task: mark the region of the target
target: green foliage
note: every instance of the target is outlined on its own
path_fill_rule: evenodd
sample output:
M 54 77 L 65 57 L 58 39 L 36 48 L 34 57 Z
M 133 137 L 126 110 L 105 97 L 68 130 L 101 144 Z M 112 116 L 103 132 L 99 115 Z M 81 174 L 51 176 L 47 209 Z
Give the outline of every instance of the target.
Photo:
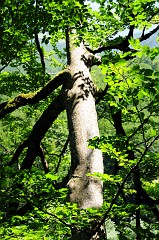
M 20 93 L 26 93 L 35 91 L 40 88 L 51 79 L 50 72 L 54 74 L 66 66 L 66 53 L 64 48 L 65 30 L 69 26 L 76 30 L 79 40 L 83 39 L 93 50 L 102 47 L 107 47 L 102 50 L 102 64 L 92 70 L 93 78 L 98 89 L 104 89 L 107 85 L 107 91 L 102 99 L 97 105 L 97 110 L 99 118 L 100 138 L 96 137 L 89 141 L 89 148 L 100 148 L 103 152 L 105 169 L 104 174 L 87 174 L 91 178 L 102 179 L 104 186 L 104 203 L 102 209 L 79 209 L 77 205 L 68 201 L 68 190 L 66 186 L 58 189 L 54 188 L 69 174 L 71 154 L 67 146 L 63 153 L 62 150 L 68 137 L 66 112 L 61 113 L 56 121 L 52 124 L 41 142 L 45 158 L 49 165 L 50 173 L 44 174 L 43 167 L 40 157 L 36 157 L 32 169 L 19 171 L 28 150 L 24 148 L 18 159 L 12 166 L 8 166 L 16 150 L 30 134 L 35 124 L 44 111 L 60 92 L 57 88 L 46 100 L 32 106 L 26 106 L 16 110 L 2 120 L 0 124 L 0 223 L 0 239 L 44 239 L 48 240 L 57 239 L 70 239 L 71 229 L 88 230 L 92 225 L 96 226 L 104 215 L 108 239 L 137 239 L 138 233 L 141 239 L 159 239 L 158 217 L 155 213 L 159 199 L 159 142 L 158 138 L 159 122 L 159 85 L 158 81 L 159 73 L 159 46 L 152 47 L 140 41 L 146 33 L 150 33 L 155 28 L 152 24 L 158 20 L 158 1 L 148 0 L 90 1 L 90 5 L 85 4 L 85 1 L 63 0 L 59 1 L 45 0 L 34 1 L 30 0 L 0 0 L 0 99 L 2 103 L 16 96 Z M 139 178 L 140 190 L 135 184 L 137 170 L 132 170 L 139 167 Z M 37 33 L 42 55 L 41 57 L 35 39 Z M 139 37 L 130 31 L 134 29 L 140 31 Z M 92 3 L 98 3 L 98 9 L 92 9 Z M 141 194 L 140 203 L 137 202 L 137 196 Z M 141 187 L 148 195 L 142 195 Z M 41 64 L 44 59 L 46 70 Z M 140 228 L 135 221 L 140 220 Z M 137 219 L 137 211 L 141 217 Z

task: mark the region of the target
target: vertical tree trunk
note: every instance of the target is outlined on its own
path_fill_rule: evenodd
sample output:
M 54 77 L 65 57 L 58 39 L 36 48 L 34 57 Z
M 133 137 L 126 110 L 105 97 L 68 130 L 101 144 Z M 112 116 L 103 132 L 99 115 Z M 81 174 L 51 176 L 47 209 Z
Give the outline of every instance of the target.
M 89 208 L 99 208 L 103 205 L 102 181 L 98 180 L 93 177 L 88 177 L 86 173 L 93 173 L 98 172 L 103 173 L 103 160 L 101 150 L 88 148 L 88 140 L 96 136 L 99 136 L 99 132 L 97 119 L 97 115 L 95 105 L 95 101 L 93 96 L 94 92 L 94 85 L 90 73 L 90 69 L 94 60 L 93 54 L 88 53 L 85 48 L 83 44 L 79 45 L 81 46 L 71 49 L 70 54 L 70 61 L 69 68 L 72 78 L 66 85 L 67 107 L 66 105 L 68 119 L 69 135 L 70 140 L 71 156 L 71 175 L 68 184 L 70 191 L 69 197 L 71 202 L 76 202 L 80 208 L 84 209 Z M 83 240 L 90 239 L 90 231 L 78 231 L 76 230 L 72 232 L 72 239 L 81 239 Z M 95 236 L 91 239 L 99 239 L 100 233 Z M 102 233 L 103 236 L 103 230 Z
M 87 173 L 91 173 L 98 172 L 103 173 L 103 160 L 101 151 L 97 149 L 93 150 L 88 147 L 88 140 L 96 136 L 99 136 L 99 132 L 97 119 L 97 115 L 95 107 L 95 101 L 93 96 L 94 90 L 94 85 L 90 73 L 90 68 L 92 64 L 94 59 L 93 55 L 87 52 L 83 44 L 79 45 L 81 46 L 71 49 L 71 62 L 69 67 L 72 77 L 71 81 L 67 84 L 67 106 L 68 124 L 70 137 L 70 141 L 72 164 L 72 175 L 68 185 L 70 189 L 70 201 L 75 202 L 82 208 L 92 208 L 90 207 L 98 208 L 102 206 L 103 201 L 102 186 L 102 182 L 98 180 L 93 177 L 86 176 Z

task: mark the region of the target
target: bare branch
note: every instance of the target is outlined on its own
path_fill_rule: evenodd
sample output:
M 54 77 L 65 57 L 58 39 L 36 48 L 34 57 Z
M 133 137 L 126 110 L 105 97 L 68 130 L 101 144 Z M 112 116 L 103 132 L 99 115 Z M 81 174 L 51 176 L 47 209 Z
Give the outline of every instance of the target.
M 69 141 L 69 135 L 68 137 L 61 152 L 60 155 L 58 155 L 60 158 L 58 162 L 57 166 L 55 170 L 55 172 L 56 174 L 58 170 L 62 159 L 62 157 L 64 154 L 67 148 Z
M 41 48 L 39 40 L 38 35 L 39 34 L 35 33 L 35 40 L 36 46 L 40 56 L 42 67 L 45 75 L 45 67 L 44 54 L 42 48 Z

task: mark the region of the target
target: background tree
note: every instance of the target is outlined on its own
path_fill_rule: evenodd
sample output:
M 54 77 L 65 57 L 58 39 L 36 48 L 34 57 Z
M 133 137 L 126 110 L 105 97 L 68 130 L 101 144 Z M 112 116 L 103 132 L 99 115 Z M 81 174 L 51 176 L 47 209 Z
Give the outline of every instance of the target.
M 84 1 L 28 1 L 6 0 L 0 2 L 0 26 L 1 102 L 0 106 L 1 128 L 1 141 L 0 145 L 1 153 L 1 235 L 3 239 L 71 239 L 99 239 L 157 239 L 159 234 L 158 223 L 159 216 L 158 207 L 159 202 L 158 181 L 158 81 L 159 71 L 157 66 L 159 49 L 154 39 L 159 28 L 158 21 L 158 1 L 123 1 L 92 1 L 97 3 L 97 11 Z M 93 64 L 101 65 L 93 70 L 94 83 L 90 74 Z M 104 157 L 104 175 L 101 151 Z M 101 54 L 101 61 L 94 55 Z M 98 113 L 98 124 L 97 121 L 96 108 Z M 101 132 L 101 138 L 99 134 L 98 125 Z M 105 225 L 107 230 L 102 231 Z

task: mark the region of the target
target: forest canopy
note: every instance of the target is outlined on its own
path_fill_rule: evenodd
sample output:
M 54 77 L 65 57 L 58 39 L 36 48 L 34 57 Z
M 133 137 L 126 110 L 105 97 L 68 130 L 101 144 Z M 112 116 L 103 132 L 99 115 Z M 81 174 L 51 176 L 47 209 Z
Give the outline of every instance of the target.
M 58 239 L 85 240 L 106 239 L 110 240 L 125 239 L 159 239 L 159 234 L 159 94 L 159 47 L 158 42 L 159 20 L 159 1 L 149 0 L 96 0 L 90 1 L 78 0 L 0 0 L 0 158 L 0 238 L 5 239 Z

